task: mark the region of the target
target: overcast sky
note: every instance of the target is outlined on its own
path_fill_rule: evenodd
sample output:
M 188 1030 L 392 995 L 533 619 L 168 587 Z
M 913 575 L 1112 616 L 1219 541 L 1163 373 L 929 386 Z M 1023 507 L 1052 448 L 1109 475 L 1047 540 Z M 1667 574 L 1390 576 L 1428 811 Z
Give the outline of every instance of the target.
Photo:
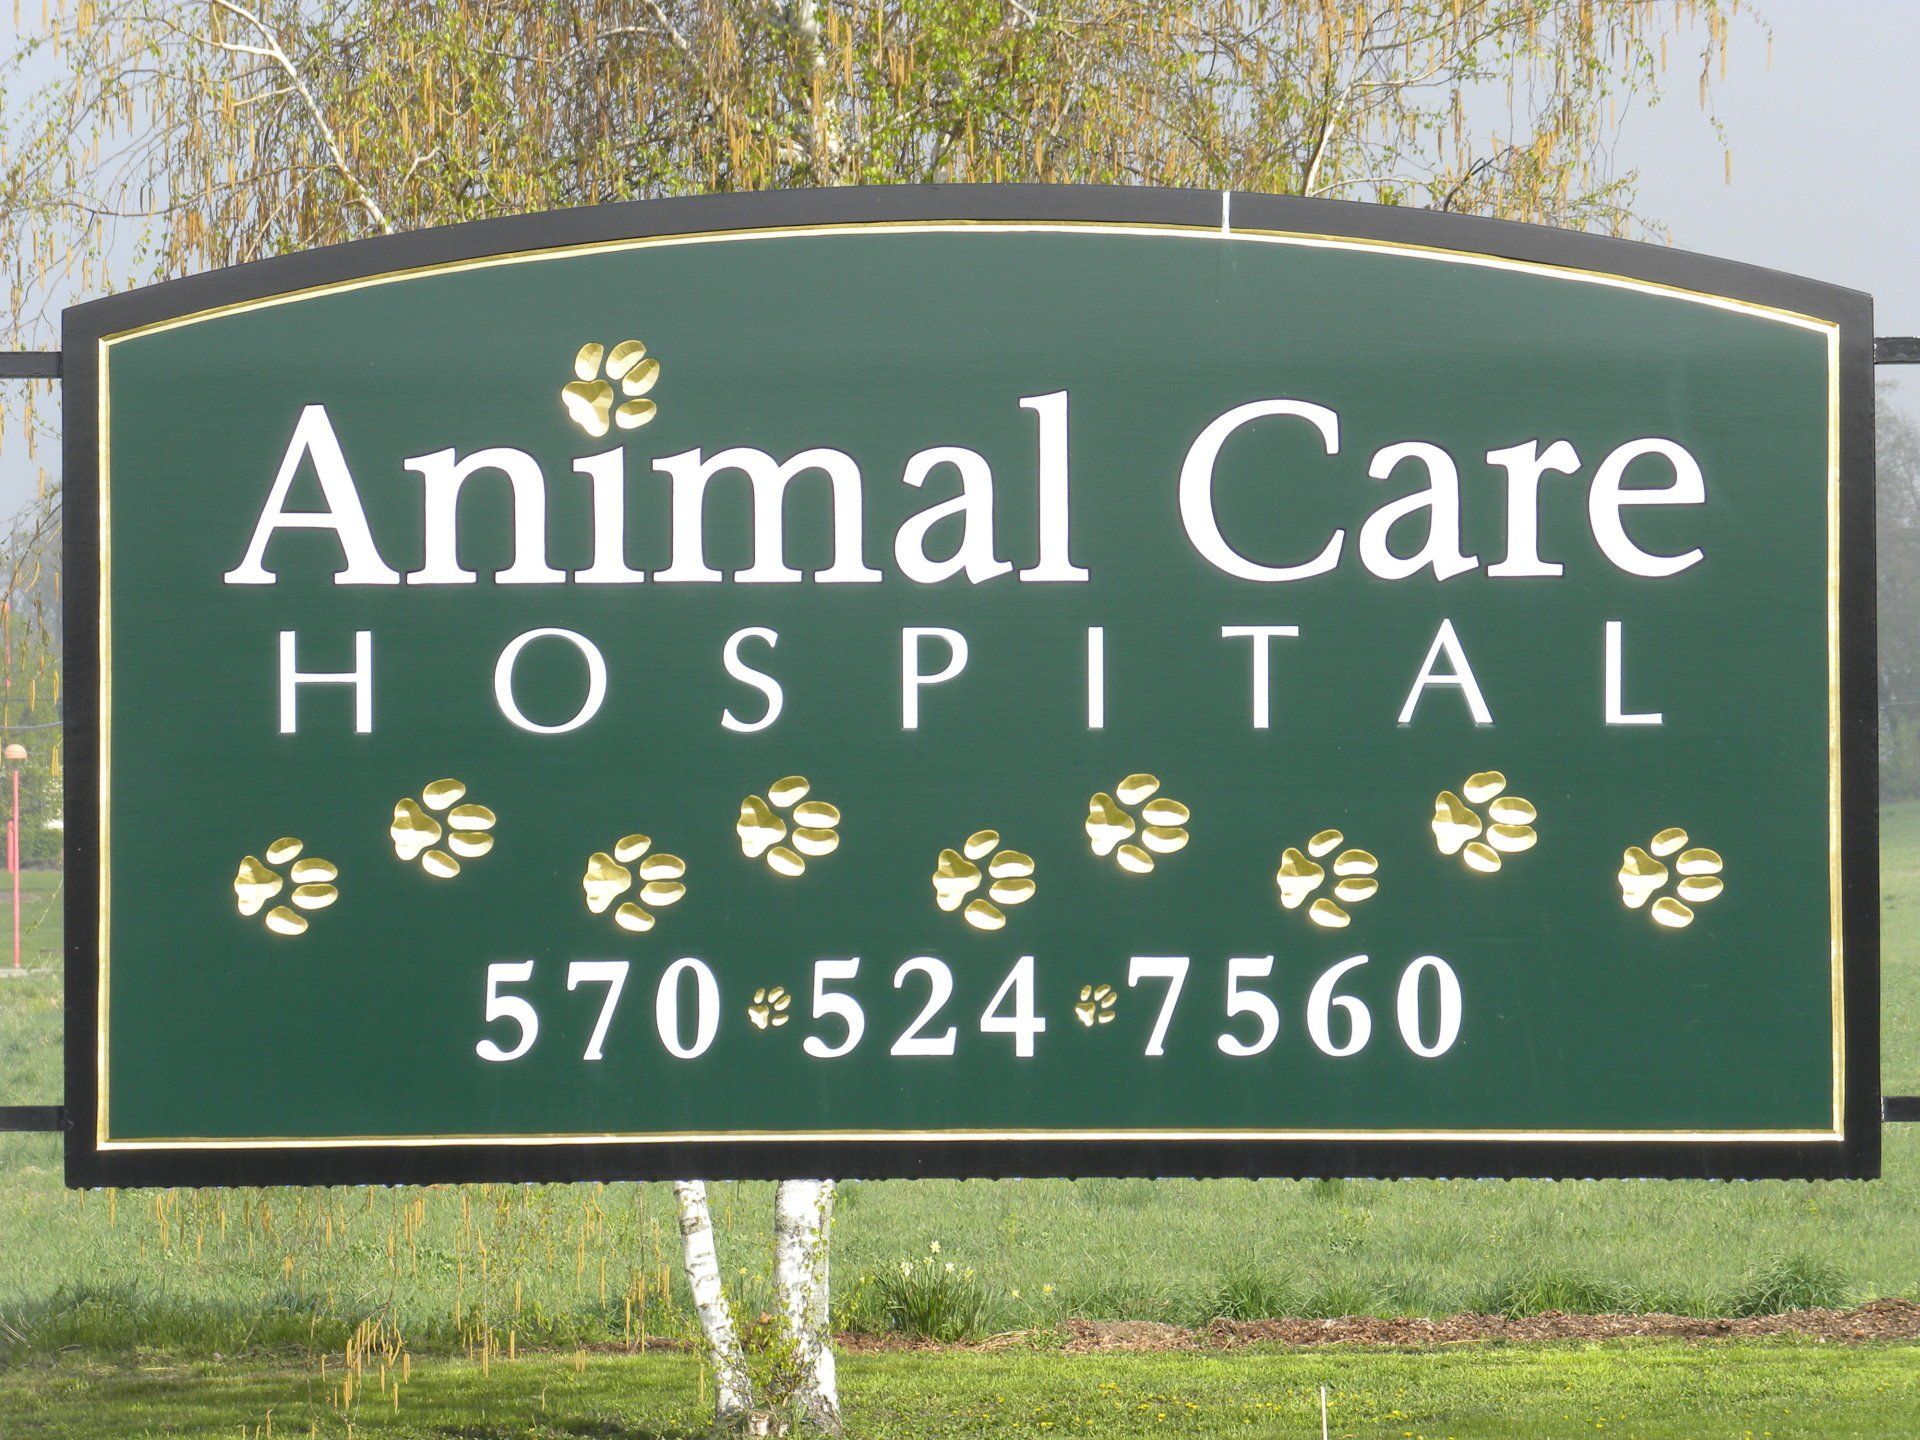
M 1920 151 L 1912 104 L 1915 65 L 1920 59 L 1920 4 L 1913 0 L 1767 0 L 1759 9 L 1774 33 L 1770 68 L 1763 33 L 1751 25 L 1735 25 L 1729 75 L 1711 94 L 1733 153 L 1732 184 L 1725 180 L 1720 144 L 1700 117 L 1692 87 L 1680 79 L 1664 105 L 1629 117 L 1618 153 L 1623 167 L 1641 170 L 1641 211 L 1669 226 L 1675 246 L 1764 265 L 1866 290 L 1875 297 L 1877 334 L 1920 335 L 1920 187 L 1915 180 Z M 1909 405 L 1920 390 L 1920 366 L 1902 388 Z
M 1920 59 L 1920 0 L 1766 0 L 1757 10 L 1773 33 L 1770 66 L 1764 29 L 1750 22 L 1734 25 L 1729 75 L 1711 93 L 1733 153 L 1732 182 L 1726 182 L 1720 142 L 1698 108 L 1692 74 L 1676 62 L 1666 103 L 1628 115 L 1617 154 L 1619 168 L 1640 170 L 1640 213 L 1669 227 L 1675 246 L 1800 273 L 1868 291 L 1876 297 L 1876 333 L 1920 335 L 1920 186 L 1914 181 L 1920 152 L 1912 105 L 1915 61 Z M 0 462 L 0 513 L 9 513 L 32 488 L 32 477 L 13 446 Z M 1902 405 L 1920 411 L 1920 367 L 1913 367 L 1901 386 Z
M 1669 225 L 1676 245 L 1847 284 L 1876 295 L 1878 333 L 1920 334 L 1920 285 L 1915 282 L 1915 258 L 1920 249 L 1920 189 L 1914 182 L 1920 147 L 1913 122 L 1914 68 L 1920 57 L 1920 4 L 1912 0 L 1770 0 L 1761 8 L 1773 31 L 1772 64 L 1767 66 L 1764 37 L 1752 26 L 1735 26 L 1729 76 L 1711 95 L 1733 149 L 1733 183 L 1724 180 L 1719 144 L 1699 117 L 1692 88 L 1682 79 L 1662 107 L 1629 117 L 1620 149 L 1622 163 L 1640 168 L 1642 210 Z

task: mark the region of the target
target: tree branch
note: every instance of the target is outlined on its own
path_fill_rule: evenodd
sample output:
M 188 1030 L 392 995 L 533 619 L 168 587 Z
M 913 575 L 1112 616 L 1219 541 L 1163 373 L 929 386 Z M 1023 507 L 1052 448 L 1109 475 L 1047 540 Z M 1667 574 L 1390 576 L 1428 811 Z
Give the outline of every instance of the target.
M 392 234 L 394 227 L 379 203 L 351 167 L 336 135 L 304 78 L 288 56 L 276 35 L 258 15 L 232 0 L 213 0 L 214 6 L 250 24 L 264 42 L 263 46 L 252 46 L 209 38 L 207 43 L 225 51 L 252 54 L 271 60 L 284 72 L 293 90 L 298 94 L 329 152 L 334 166 L 361 207 L 382 233 Z

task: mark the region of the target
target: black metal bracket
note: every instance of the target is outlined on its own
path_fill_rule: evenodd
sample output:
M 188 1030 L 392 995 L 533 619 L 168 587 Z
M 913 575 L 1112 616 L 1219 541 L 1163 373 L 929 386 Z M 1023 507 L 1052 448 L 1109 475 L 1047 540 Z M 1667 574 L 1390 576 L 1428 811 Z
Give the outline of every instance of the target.
M 64 1132 L 72 1128 L 72 1121 L 64 1106 L 0 1106 L 0 1132 Z M 1920 1123 L 1920 1096 L 1889 1095 L 1882 1098 L 1882 1123 Z
M 71 1128 L 71 1120 L 64 1106 L 0 1106 L 0 1132 L 64 1132 Z
M 1874 364 L 1879 365 L 1920 365 L 1920 336 L 1876 337 L 1874 344 Z M 1920 1123 L 1920 1096 L 1887 1095 L 1882 1098 L 1882 1123 Z
M 0 1132 L 61 1133 L 72 1129 L 72 1121 L 63 1105 L 42 1106 L 0 1106 Z M 0 352 L 0 379 L 61 379 L 61 355 L 58 351 Z M 1875 337 L 1873 362 L 1877 365 L 1920 365 L 1920 337 Z M 1920 1095 L 1889 1095 L 1882 1098 L 1883 1123 L 1920 1123 Z
M 25 379 L 60 379 L 62 374 L 61 353 L 57 351 L 24 351 L 20 352 L 0 352 L 0 378 Z
M 62 357 L 59 351 L 20 351 L 16 352 L 0 352 L 0 379 L 60 379 L 62 374 Z M 1920 337 L 1878 336 L 1874 342 L 1874 364 L 1920 364 Z

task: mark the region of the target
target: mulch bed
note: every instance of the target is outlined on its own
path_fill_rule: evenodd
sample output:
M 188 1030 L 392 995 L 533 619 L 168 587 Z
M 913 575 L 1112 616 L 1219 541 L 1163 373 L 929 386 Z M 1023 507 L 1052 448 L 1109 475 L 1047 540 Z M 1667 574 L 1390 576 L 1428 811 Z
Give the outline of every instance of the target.
M 1067 1353 L 1096 1353 L 1231 1349 L 1253 1344 L 1413 1347 L 1491 1341 L 1525 1342 L 1643 1338 L 1700 1340 L 1785 1336 L 1837 1342 L 1920 1340 L 1920 1302 L 1888 1298 L 1849 1309 L 1812 1309 L 1742 1318 L 1704 1318 L 1655 1313 L 1582 1315 L 1554 1312 L 1519 1317 L 1466 1313 L 1441 1318 L 1356 1316 L 1327 1319 L 1219 1320 L 1199 1329 L 1146 1321 L 1066 1321 L 1055 1331 L 1020 1331 L 954 1346 L 896 1336 L 842 1335 L 835 1338 L 842 1351 L 961 1349 L 998 1349 L 1063 1337 Z

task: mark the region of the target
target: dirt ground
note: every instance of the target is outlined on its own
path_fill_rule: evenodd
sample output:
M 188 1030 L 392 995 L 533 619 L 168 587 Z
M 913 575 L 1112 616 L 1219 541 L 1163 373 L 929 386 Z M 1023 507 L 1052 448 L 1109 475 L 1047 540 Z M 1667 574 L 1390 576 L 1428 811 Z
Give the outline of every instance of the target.
M 1216 1322 L 1199 1329 L 1147 1321 L 1067 1321 L 1058 1332 L 1015 1332 L 957 1346 L 894 1337 L 847 1334 L 835 1338 L 840 1349 L 851 1352 L 903 1349 L 993 1349 L 1042 1341 L 1056 1333 L 1062 1335 L 1067 1353 L 1226 1349 L 1257 1343 L 1288 1345 L 1423 1346 L 1492 1341 L 1522 1342 L 1640 1338 L 1707 1340 L 1785 1335 L 1837 1343 L 1920 1339 L 1920 1302 L 1890 1298 L 1848 1309 L 1811 1309 L 1744 1318 L 1705 1318 L 1663 1314 L 1572 1314 L 1552 1311 L 1524 1317 L 1466 1313 L 1436 1319 L 1365 1317 Z

